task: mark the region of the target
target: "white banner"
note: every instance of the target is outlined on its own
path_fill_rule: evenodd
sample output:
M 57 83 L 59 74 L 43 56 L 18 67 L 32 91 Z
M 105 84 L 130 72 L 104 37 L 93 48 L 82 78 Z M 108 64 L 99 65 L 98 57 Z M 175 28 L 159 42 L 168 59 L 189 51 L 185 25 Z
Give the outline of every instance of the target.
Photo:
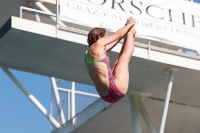
M 137 36 L 140 37 L 154 40 L 167 43 L 174 45 L 192 49 L 200 51 L 200 4 L 196 4 L 194 3 L 181 0 L 133 0 L 71 0 L 60 0 L 60 18 L 61 20 L 74 23 L 91 27 L 103 27 L 108 29 L 114 32 L 126 24 L 126 19 L 130 16 L 135 18 L 136 22 Z

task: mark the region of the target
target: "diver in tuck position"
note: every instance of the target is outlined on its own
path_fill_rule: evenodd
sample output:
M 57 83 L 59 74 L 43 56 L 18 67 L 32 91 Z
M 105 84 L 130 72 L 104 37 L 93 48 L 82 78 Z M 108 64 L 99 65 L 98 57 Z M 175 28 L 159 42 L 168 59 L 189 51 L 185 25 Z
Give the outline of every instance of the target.
M 126 95 L 128 89 L 129 79 L 129 68 L 128 66 L 134 50 L 134 37 L 136 33 L 135 26 L 135 20 L 131 17 L 129 17 L 124 27 L 123 27 L 118 30 L 113 34 L 109 36 L 106 36 L 106 30 L 103 28 L 94 28 L 89 31 L 87 41 L 89 45 L 89 50 L 86 51 L 85 56 L 85 61 L 89 75 L 94 83 L 97 91 L 102 99 L 106 101 L 106 102 L 113 103 L 118 101 Z M 124 36 L 124 41 L 118 58 L 115 63 L 112 69 L 110 67 L 110 60 L 106 52 L 111 50 Z

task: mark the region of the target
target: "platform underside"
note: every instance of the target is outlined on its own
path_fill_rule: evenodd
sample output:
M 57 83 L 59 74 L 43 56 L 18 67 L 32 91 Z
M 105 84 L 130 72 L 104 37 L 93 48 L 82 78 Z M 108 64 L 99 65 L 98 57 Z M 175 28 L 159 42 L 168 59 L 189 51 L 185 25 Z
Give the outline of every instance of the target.
M 130 74 L 129 93 L 132 93 L 136 91 L 148 93 L 150 97 L 144 102 L 152 120 L 158 130 L 163 104 L 165 97 L 169 74 L 164 73 L 170 68 L 173 67 L 180 69 L 175 74 L 170 106 L 165 133 L 177 132 L 178 133 L 195 133 L 200 132 L 198 125 L 200 121 L 200 96 L 200 63 L 199 59 L 191 58 L 157 50 L 152 50 L 149 56 L 147 48 L 136 45 L 135 48 L 135 52 L 132 57 L 129 66 Z M 57 31 L 59 36 L 55 37 L 55 26 L 34 22 L 13 17 L 0 29 L 0 66 L 47 76 L 59 78 L 91 85 L 93 84 L 87 72 L 86 66 L 84 64 L 84 59 L 83 54 L 89 48 L 86 44 L 86 35 L 82 33 L 61 30 Z M 126 97 L 123 100 L 111 106 L 97 115 L 73 132 L 76 133 L 88 133 L 88 130 L 98 133 L 102 133 L 113 132 L 118 133 L 131 131 L 129 111 L 129 103 Z M 119 53 L 121 44 L 120 44 L 112 51 L 108 53 L 111 60 L 111 66 L 117 58 Z M 147 133 L 147 129 L 143 125 L 143 131 Z M 107 119 L 108 115 L 112 118 Z
M 109 132 L 118 133 L 131 133 L 132 131 L 130 116 L 129 102 L 125 100 L 122 100 L 112 105 L 108 108 L 98 114 L 94 117 L 89 120 L 81 126 L 73 131 L 72 133 L 111 133 Z M 200 110 L 199 108 L 182 105 L 174 103 L 170 103 L 167 118 L 166 120 L 165 133 L 198 133 L 200 130 L 198 123 L 200 122 Z M 165 102 L 154 99 L 149 98 L 143 102 L 153 123 L 157 132 L 159 131 L 162 114 L 164 103 Z M 142 133 L 150 133 L 145 123 L 141 116 L 141 119 Z

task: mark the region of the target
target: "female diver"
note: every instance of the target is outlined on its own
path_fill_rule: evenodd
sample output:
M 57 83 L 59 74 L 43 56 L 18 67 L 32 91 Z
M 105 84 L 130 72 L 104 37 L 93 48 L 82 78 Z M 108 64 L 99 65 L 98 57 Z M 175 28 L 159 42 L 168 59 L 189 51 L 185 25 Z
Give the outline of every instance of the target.
M 106 34 L 106 30 L 103 28 L 94 28 L 89 31 L 87 41 L 89 45 L 89 50 L 86 51 L 85 56 L 85 61 L 87 68 L 89 74 L 92 80 L 93 81 L 97 91 L 102 99 L 106 101 L 106 102 L 113 103 L 118 101 L 126 95 L 128 89 L 129 79 L 129 70 L 128 65 L 133 53 L 134 49 L 134 37 L 136 33 L 135 26 L 135 20 L 131 17 L 129 17 L 124 27 L 123 27 L 118 30 L 113 34 L 107 37 Z M 124 36 L 124 41 L 118 58 L 115 63 L 112 69 L 110 67 L 110 60 L 106 52 L 111 50 Z

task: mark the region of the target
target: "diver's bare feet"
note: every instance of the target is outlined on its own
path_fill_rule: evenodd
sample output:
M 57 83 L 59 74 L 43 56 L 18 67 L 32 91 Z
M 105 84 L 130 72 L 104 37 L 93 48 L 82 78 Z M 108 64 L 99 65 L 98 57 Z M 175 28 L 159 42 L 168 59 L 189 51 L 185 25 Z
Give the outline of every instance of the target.
M 134 25 L 135 23 L 135 19 L 132 18 L 134 17 L 129 17 L 129 19 L 127 19 L 127 21 L 125 25 L 130 24 Z
M 127 19 L 127 21 L 125 25 L 130 24 L 132 24 L 133 25 L 129 31 L 129 32 L 133 34 L 134 37 L 136 33 L 135 24 L 135 19 L 132 18 L 134 17 L 129 17 L 129 19 Z
M 130 30 L 129 32 L 133 32 L 132 33 L 134 37 L 136 33 L 137 32 L 135 28 L 135 24 Z

